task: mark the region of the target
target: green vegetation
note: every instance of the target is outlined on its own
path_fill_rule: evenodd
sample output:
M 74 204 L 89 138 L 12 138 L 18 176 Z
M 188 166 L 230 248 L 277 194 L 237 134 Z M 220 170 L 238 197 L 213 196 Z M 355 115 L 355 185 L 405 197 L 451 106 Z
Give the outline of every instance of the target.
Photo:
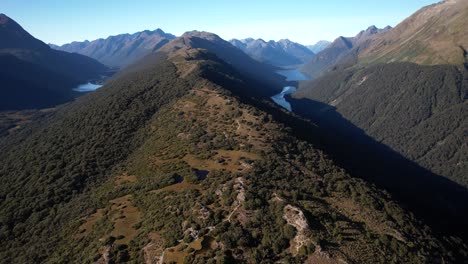
M 315 81 L 305 82 L 294 96 L 296 98 L 307 98 L 333 105 L 340 114 L 378 141 L 386 144 L 406 157 L 435 172 L 463 185 L 468 187 L 468 165 L 465 160 L 468 152 L 466 133 L 467 106 L 466 95 L 468 84 L 467 80 L 468 72 L 453 66 L 419 66 L 415 64 L 403 63 L 377 65 L 363 69 L 351 69 L 334 72 Z
M 42 123 L 33 123 L 1 139 L 0 236 L 0 260 L 7 263 L 92 263 L 107 258 L 114 263 L 139 263 L 158 260 L 164 255 L 164 262 L 195 263 L 231 263 L 235 261 L 302 263 L 307 259 L 327 258 L 359 263 L 436 262 L 442 259 L 453 262 L 466 256 L 467 250 L 463 243 L 455 238 L 438 238 L 432 231 L 395 203 L 389 195 L 360 180 L 351 177 L 314 146 L 292 135 L 292 130 L 252 104 L 242 103 L 249 100 L 242 96 L 255 87 L 230 68 L 206 52 L 195 50 L 187 50 L 167 61 L 161 54 L 148 57 L 144 67 L 124 73 L 103 88 L 55 111 Z M 297 117 L 286 115 L 293 120 Z

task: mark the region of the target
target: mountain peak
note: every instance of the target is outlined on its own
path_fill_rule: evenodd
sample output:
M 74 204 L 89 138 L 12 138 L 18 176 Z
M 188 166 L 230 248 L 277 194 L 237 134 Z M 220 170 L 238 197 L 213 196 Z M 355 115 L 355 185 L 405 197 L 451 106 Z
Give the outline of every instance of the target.
M 371 31 L 379 29 L 374 25 L 372 25 L 368 27 L 366 31 Z
M 0 25 L 2 25 L 8 23 L 10 19 L 8 16 L 2 13 L 0 13 Z
M 158 28 L 154 31 L 154 32 L 161 35 L 165 35 L 166 34 L 162 29 Z
M 6 15 L 2 13 L 0 16 L 0 39 L 2 40 L 0 43 L 0 48 L 30 49 L 49 49 L 49 46 L 37 39 L 32 36 L 25 30 L 15 21 Z

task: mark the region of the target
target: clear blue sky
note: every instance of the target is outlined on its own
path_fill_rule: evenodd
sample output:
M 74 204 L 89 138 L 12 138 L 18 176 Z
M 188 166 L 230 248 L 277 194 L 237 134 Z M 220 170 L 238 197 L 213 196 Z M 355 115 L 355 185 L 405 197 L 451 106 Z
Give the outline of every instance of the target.
M 143 30 L 160 28 L 166 32 L 178 35 L 190 30 L 202 30 L 215 33 L 226 39 L 251 37 L 278 40 L 285 37 L 303 44 L 313 44 L 319 40 L 332 40 L 339 36 L 353 36 L 370 25 L 381 27 L 388 25 L 394 26 L 423 6 L 437 2 L 437 0 L 310 0 L 166 0 L 161 0 L 0 0 L 0 13 L 5 13 L 19 23 L 33 35 L 47 43 L 63 44 L 73 41 L 91 40 L 123 33 L 132 33 Z

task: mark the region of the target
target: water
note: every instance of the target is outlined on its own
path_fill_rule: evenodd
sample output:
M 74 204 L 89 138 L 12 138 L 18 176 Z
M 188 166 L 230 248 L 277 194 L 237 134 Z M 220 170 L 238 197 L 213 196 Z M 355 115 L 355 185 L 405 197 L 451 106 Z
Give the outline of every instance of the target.
M 292 108 L 290 103 L 286 100 L 284 96 L 294 93 L 297 89 L 296 87 L 292 86 L 287 86 L 283 88 L 282 92 L 271 97 L 271 98 L 275 103 L 291 112 Z M 287 81 L 301 81 L 308 80 L 309 78 L 294 68 L 293 70 L 280 70 L 276 72 L 279 74 L 285 76 Z
M 99 88 L 103 86 L 104 85 L 94 84 L 89 82 L 86 84 L 82 84 L 72 90 L 79 92 L 89 92 L 94 91 Z
M 281 70 L 275 71 L 279 74 L 285 76 L 287 81 L 300 81 L 309 80 L 309 78 L 305 75 L 299 71 L 295 69 L 291 70 Z
M 283 88 L 282 92 L 278 94 L 271 97 L 271 98 L 275 103 L 288 110 L 288 111 L 292 111 L 292 109 L 291 104 L 283 97 L 296 91 L 296 87 L 290 86 L 288 86 Z

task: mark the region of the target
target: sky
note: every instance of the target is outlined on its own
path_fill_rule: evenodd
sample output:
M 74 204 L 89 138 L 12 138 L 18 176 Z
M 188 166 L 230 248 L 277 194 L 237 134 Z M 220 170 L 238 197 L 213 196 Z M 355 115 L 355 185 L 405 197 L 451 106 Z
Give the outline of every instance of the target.
M 268 40 L 277 40 L 286 38 L 305 45 L 313 44 L 320 40 L 333 40 L 339 36 L 354 36 L 361 30 L 373 25 L 382 28 L 388 25 L 394 26 L 422 7 L 439 1 L 436 0 L 286 0 L 140 0 L 0 0 L 0 13 L 4 13 L 16 21 L 35 37 L 47 43 L 62 44 L 74 41 L 92 40 L 125 33 L 132 33 L 144 30 L 160 28 L 164 31 L 178 36 L 187 31 L 196 30 L 212 32 L 227 40 L 234 38 L 242 39 L 250 37 Z

